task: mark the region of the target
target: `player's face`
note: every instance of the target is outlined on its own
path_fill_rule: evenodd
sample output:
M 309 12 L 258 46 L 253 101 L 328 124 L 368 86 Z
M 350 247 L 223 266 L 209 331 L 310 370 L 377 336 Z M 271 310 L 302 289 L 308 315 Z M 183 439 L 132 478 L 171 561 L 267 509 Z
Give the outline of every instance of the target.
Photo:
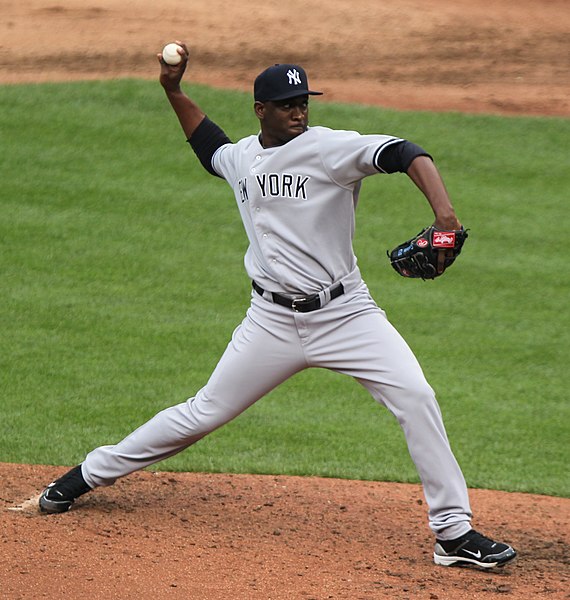
M 263 102 L 256 102 L 254 108 L 261 125 L 262 137 L 264 147 L 280 146 L 290 141 L 307 130 L 308 124 L 309 109 L 308 104 L 309 100 L 307 95 L 305 95 L 285 100 Z

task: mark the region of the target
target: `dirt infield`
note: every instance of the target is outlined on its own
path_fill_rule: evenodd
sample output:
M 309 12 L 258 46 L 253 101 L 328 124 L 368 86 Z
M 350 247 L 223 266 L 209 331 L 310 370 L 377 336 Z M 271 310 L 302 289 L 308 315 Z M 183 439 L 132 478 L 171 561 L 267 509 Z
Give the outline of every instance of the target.
M 156 79 L 157 69 L 155 55 L 165 43 L 177 38 L 186 41 L 192 49 L 191 80 L 250 91 L 253 76 L 272 62 L 301 62 L 309 72 L 312 83 L 326 92 L 326 99 L 361 102 L 405 109 L 427 109 L 514 114 L 570 115 L 568 56 L 570 52 L 570 14 L 566 0 L 462 0 L 407 0 L 389 3 L 361 0 L 265 1 L 262 6 L 249 0 L 230 2 L 223 0 L 165 0 L 155 3 L 145 0 L 29 0 L 25 3 L 4 0 L 1 5 L 0 82 L 42 81 L 133 76 Z
M 484 531 L 500 531 L 503 538 L 521 551 L 516 563 L 492 574 L 432 565 L 432 540 L 426 525 L 426 508 L 420 486 L 413 485 L 292 477 L 137 472 L 109 488 L 97 490 L 80 499 L 72 511 L 63 515 L 39 515 L 36 506 L 37 493 L 50 478 L 63 473 L 66 469 L 42 466 L 19 466 L 0 464 L 1 490 L 0 531 L 2 599 L 72 598 L 98 599 L 295 600 L 326 600 L 419 599 L 434 600 L 567 598 L 570 580 L 568 541 L 570 501 L 541 496 L 478 490 L 472 491 L 472 502 L 477 512 L 477 525 Z
M 429 600 L 570 598 L 569 534 L 570 500 L 481 490 L 471 491 L 477 527 L 511 543 L 521 552 L 517 562 L 501 571 L 490 573 L 435 567 L 431 560 L 432 540 L 426 524 L 426 508 L 420 486 L 330 479 L 236 475 L 140 473 L 84 497 L 68 515 L 40 516 L 34 500 L 43 486 L 66 468 L 0 464 L 0 597 L 7 600 L 64 597 L 83 599 L 310 600 L 424 599 Z M 325 90 L 325 100 L 351 101 L 407 109 L 569 116 L 570 13 L 566 0 L 494 0 L 406 0 L 388 5 L 370 0 L 326 0 L 253 3 L 221 1 L 67 0 L 1 1 L 0 83 L 36 82 L 125 77 L 157 78 L 156 52 L 167 42 L 177 38 L 189 42 L 193 58 L 188 80 L 249 91 L 253 77 L 271 62 L 300 62 L 308 69 L 313 88 Z

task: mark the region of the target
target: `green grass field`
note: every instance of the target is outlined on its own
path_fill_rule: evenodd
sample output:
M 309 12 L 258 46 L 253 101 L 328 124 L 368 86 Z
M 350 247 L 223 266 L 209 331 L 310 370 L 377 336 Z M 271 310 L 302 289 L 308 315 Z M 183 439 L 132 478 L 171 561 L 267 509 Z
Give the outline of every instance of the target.
M 191 152 L 158 83 L 123 81 L 0 87 L 2 325 L 0 461 L 72 465 L 97 445 L 115 442 L 159 410 L 191 396 L 206 381 L 248 304 L 250 287 L 242 262 L 247 243 L 230 188 L 204 172 Z M 463 223 L 472 230 L 463 253 L 446 276 L 432 283 L 398 278 L 384 254 L 433 219 L 427 203 L 405 175 L 377 176 L 365 181 L 358 211 L 355 245 L 360 267 L 377 301 L 413 348 L 439 398 L 451 442 L 470 486 L 569 496 L 569 379 L 565 364 L 570 355 L 566 248 L 570 178 L 566 148 L 570 132 L 570 120 L 402 112 L 316 101 L 312 103 L 312 123 L 334 127 L 395 134 L 418 142 L 435 156 Z M 295 376 L 230 424 L 156 468 L 174 470 L 298 474 L 413 482 L 418 480 L 396 420 L 353 381 L 328 371 L 314 370 Z M 195 86 L 191 94 L 234 140 L 257 130 L 249 95 Z

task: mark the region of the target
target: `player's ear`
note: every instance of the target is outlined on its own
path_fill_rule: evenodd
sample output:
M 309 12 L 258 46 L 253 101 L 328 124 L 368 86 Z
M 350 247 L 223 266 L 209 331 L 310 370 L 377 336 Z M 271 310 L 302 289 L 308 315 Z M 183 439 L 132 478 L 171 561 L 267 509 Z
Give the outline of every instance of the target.
M 263 120 L 265 112 L 265 105 L 263 102 L 257 101 L 254 104 L 254 111 L 259 120 Z

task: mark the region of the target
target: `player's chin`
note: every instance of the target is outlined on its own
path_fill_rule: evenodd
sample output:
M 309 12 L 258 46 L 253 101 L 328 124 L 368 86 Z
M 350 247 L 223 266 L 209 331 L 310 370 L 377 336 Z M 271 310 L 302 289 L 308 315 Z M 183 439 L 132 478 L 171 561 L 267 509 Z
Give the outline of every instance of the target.
M 294 125 L 288 128 L 288 133 L 290 137 L 290 139 L 293 139 L 297 137 L 303 133 L 307 130 L 307 126 L 305 125 Z

